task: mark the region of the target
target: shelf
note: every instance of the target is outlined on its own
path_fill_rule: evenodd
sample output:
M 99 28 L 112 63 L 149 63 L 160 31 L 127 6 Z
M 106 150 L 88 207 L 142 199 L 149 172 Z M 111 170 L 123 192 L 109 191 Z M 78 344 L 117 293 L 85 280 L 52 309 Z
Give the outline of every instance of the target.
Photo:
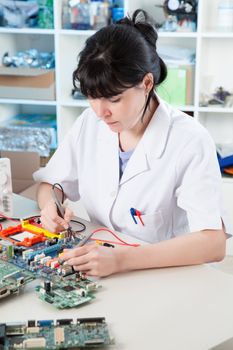
M 81 30 L 65 29 L 61 29 L 60 31 L 59 29 L 59 34 L 65 35 L 82 36 L 90 36 L 96 33 L 96 31 L 94 30 Z
M 220 113 L 233 114 L 233 108 L 231 107 L 232 108 L 216 107 L 199 107 L 198 110 L 199 112 L 210 113 Z
M 197 38 L 198 35 L 197 32 L 166 32 L 158 31 L 158 36 L 162 38 Z
M 32 34 L 49 35 L 54 35 L 55 31 L 54 29 L 49 29 L 31 28 L 8 28 L 0 27 L 0 35 L 1 33 L 14 34 Z
M 203 32 L 202 34 L 201 32 L 201 37 L 204 38 L 210 38 L 214 39 L 223 38 L 228 39 L 228 38 L 232 39 L 233 37 L 233 32 Z
M 61 101 L 60 105 L 66 107 L 85 107 L 85 108 L 90 106 L 88 100 L 84 99 L 84 100 L 73 99 L 72 98 L 65 100 Z
M 52 106 L 56 106 L 57 104 L 57 102 L 56 101 L 40 100 L 36 100 L 18 99 L 9 99 L 3 98 L 5 99 L 0 98 L 0 104 L 17 104 L 34 105 L 41 105 Z

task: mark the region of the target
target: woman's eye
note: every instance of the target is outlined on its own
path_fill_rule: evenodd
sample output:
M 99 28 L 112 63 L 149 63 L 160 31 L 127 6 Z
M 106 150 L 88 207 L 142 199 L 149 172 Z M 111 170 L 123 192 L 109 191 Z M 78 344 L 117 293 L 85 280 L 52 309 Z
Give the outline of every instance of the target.
M 110 99 L 110 102 L 115 103 L 119 102 L 121 99 L 122 98 L 118 98 L 116 99 Z

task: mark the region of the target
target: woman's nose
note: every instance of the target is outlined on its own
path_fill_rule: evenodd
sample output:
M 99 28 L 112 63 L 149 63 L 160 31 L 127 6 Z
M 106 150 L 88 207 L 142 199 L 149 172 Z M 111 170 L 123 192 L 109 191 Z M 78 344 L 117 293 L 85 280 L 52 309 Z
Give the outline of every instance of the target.
M 104 103 L 99 103 L 96 110 L 96 113 L 99 118 L 105 121 L 107 118 L 111 116 L 111 112 L 108 108 Z

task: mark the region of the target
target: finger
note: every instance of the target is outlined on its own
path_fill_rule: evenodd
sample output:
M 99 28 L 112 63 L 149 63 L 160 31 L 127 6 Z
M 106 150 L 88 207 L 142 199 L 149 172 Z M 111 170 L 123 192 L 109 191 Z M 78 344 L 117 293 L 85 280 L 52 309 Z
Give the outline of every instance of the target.
M 71 249 L 64 251 L 63 258 L 65 260 L 66 260 L 77 257 L 82 256 L 86 254 L 87 254 L 88 251 L 86 247 L 76 247 L 78 248 Z
M 43 208 L 41 212 L 41 215 L 51 219 L 56 223 L 57 223 L 57 225 L 62 227 L 62 229 L 66 229 L 68 228 L 68 224 L 67 223 L 63 218 L 59 216 L 57 211 L 57 207 L 54 202 L 49 202 L 48 205 Z
M 72 210 L 71 209 L 67 207 L 65 210 L 64 220 L 68 223 L 69 223 L 71 219 L 72 219 L 74 215 Z
M 87 264 L 77 265 L 79 266 L 74 265 L 73 268 L 75 271 L 88 272 L 89 275 L 90 269 L 89 263 L 85 263 Z
M 89 263 L 90 261 L 90 257 L 89 259 L 88 255 L 84 255 L 80 257 L 77 257 L 66 260 L 66 263 L 71 266 L 78 266 Z
M 43 216 L 41 217 L 41 221 L 42 227 L 43 227 L 48 230 L 52 232 L 59 232 L 63 230 L 64 230 L 63 226 L 59 225 L 50 218 L 50 217 Z
M 63 229 L 65 229 L 63 228 L 68 229 L 69 225 L 68 224 L 64 219 L 57 215 L 57 216 L 53 218 L 53 221 L 58 225 L 60 225 Z
M 92 267 L 87 263 L 88 264 L 85 264 L 77 266 L 73 266 L 73 269 L 76 271 L 85 272 L 85 273 L 87 277 L 90 276 L 101 277 L 102 275 L 101 273 L 96 270 L 96 269 Z
M 57 226 L 50 218 L 43 216 L 41 216 L 41 223 L 42 227 L 52 232 L 55 232 Z

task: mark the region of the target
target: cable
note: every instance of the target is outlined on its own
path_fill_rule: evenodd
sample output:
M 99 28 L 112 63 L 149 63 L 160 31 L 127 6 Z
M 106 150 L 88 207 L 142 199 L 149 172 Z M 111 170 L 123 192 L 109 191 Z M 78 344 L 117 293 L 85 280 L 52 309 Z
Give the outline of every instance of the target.
M 61 189 L 60 190 L 62 194 L 62 198 L 61 203 L 63 204 L 65 197 L 64 190 L 61 184 L 57 183 L 54 183 L 52 186 L 53 191 L 55 188 Z M 56 196 L 56 193 L 55 194 Z
M 112 234 L 117 240 L 121 242 L 122 245 L 137 247 L 141 245 L 139 244 L 131 244 L 126 242 L 116 235 L 112 230 L 105 228 L 100 228 L 95 230 L 91 233 L 93 234 L 101 231 L 105 231 Z M 111 243 L 120 244 L 117 242 L 113 242 L 105 240 L 99 239 L 95 239 L 97 240 L 109 243 Z
M 73 230 L 77 233 L 79 233 L 84 231 L 85 229 L 86 231 L 86 225 L 81 222 L 77 220 L 72 219 L 70 220 L 71 224 L 72 222 L 76 224 L 80 225 L 83 227 L 79 230 Z
M 19 221 L 22 220 L 18 218 L 14 218 L 8 217 L 5 215 L 1 213 L 0 212 L 0 217 L 6 220 L 15 221 Z

